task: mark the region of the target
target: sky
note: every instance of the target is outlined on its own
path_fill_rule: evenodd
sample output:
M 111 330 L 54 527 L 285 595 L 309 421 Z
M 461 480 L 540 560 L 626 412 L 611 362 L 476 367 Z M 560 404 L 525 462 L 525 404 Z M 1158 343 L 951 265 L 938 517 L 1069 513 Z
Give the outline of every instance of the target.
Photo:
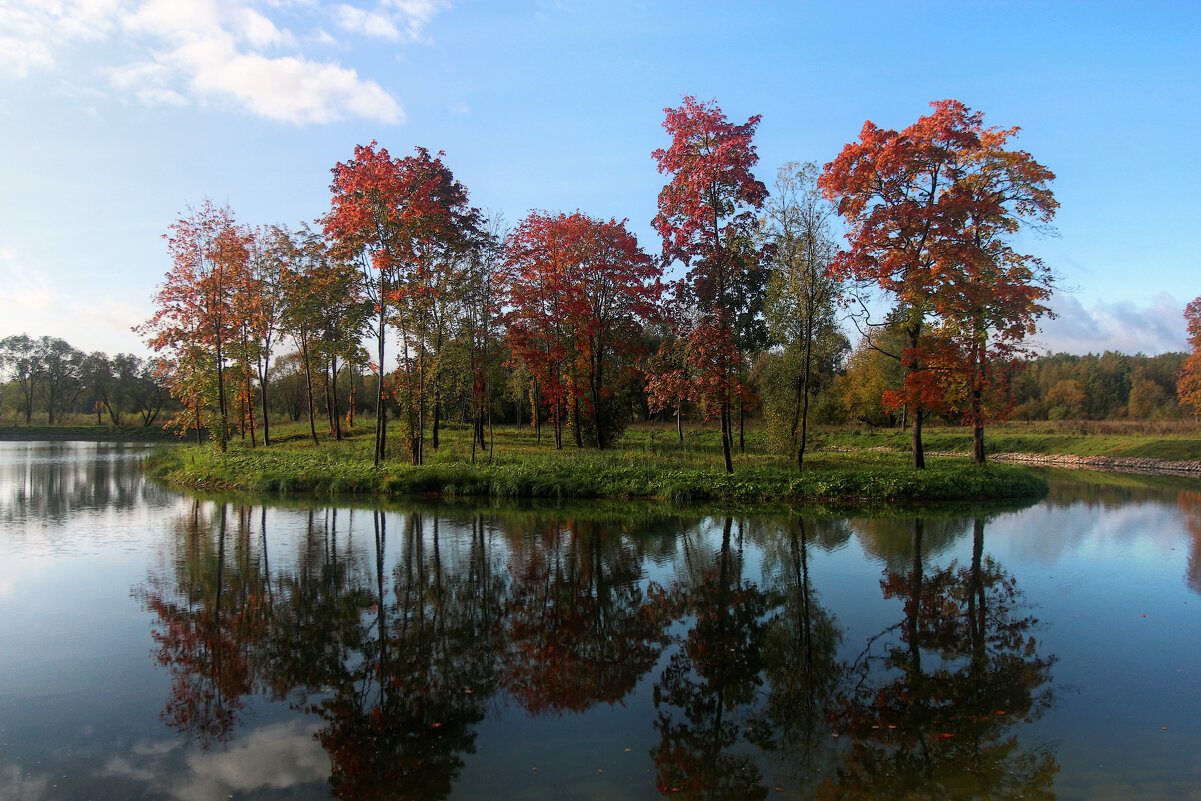
M 1041 351 L 1155 353 L 1187 349 L 1182 307 L 1201 292 L 1201 259 L 1197 242 L 1201 204 L 1201 2 L 706 2 L 702 0 L 459 0 L 0 0 L 0 334 L 56 335 L 85 351 L 148 353 L 132 327 L 147 319 L 169 263 L 163 236 L 173 220 L 207 198 L 231 207 L 240 222 L 252 225 L 312 221 L 329 209 L 330 168 L 373 139 L 398 156 L 420 145 L 439 152 L 478 206 L 515 224 L 533 208 L 625 219 L 650 254 L 661 249 L 650 223 L 663 182 L 650 153 L 668 144 L 662 113 L 688 95 L 715 101 L 735 124 L 759 113 L 757 176 L 771 188 L 778 166 L 789 161 L 829 162 L 867 121 L 898 130 L 917 120 L 934 100 L 953 98 L 984 114 L 985 125 L 1022 128 L 1017 144 L 1056 174 L 1057 236 L 1021 238 L 1018 248 L 1041 258 L 1056 272 L 1055 319 L 1044 323 L 1034 343 Z

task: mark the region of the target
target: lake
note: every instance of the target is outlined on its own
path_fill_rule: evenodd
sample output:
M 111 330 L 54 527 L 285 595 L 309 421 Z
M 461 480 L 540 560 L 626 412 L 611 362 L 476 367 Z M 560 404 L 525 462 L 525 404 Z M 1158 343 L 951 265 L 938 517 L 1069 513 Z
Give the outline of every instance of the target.
M 812 510 L 728 515 L 651 503 L 485 504 L 194 496 L 161 487 L 143 476 L 141 444 L 0 442 L 0 799 L 248 798 L 585 799 L 938 798 L 1201 799 L 1201 481 L 1179 478 L 1048 472 L 1051 494 L 1033 505 L 936 507 L 891 517 L 841 517 Z

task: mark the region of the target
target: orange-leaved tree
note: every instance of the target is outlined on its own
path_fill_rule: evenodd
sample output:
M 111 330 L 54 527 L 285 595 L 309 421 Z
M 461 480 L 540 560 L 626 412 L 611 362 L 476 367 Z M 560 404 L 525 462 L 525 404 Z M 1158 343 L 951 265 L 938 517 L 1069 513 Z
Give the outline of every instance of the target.
M 1184 313 L 1189 341 L 1192 351 L 1181 367 L 1178 377 L 1177 391 L 1180 404 L 1191 409 L 1195 415 L 1201 415 L 1201 297 L 1197 297 L 1187 305 Z
M 623 222 L 598 220 L 578 212 L 572 214 L 533 212 L 508 236 L 503 281 L 508 308 L 509 345 L 539 384 L 549 409 L 557 447 L 562 447 L 562 434 L 569 412 L 578 447 L 583 445 L 583 428 L 588 426 L 591 443 L 602 449 L 611 444 L 615 423 L 625 415 L 609 413 L 613 388 L 623 371 L 630 369 L 636 360 L 641 323 L 655 314 L 660 291 L 660 270 L 642 250 Z
M 166 238 L 173 264 L 155 298 L 156 311 L 153 317 L 137 329 L 154 351 L 164 352 L 172 395 L 183 402 L 186 409 L 173 421 L 183 429 L 193 425 L 199 429 L 206 414 L 213 442 L 224 451 L 229 437 L 229 401 L 224 379 L 228 345 L 236 338 L 236 323 L 231 313 L 234 293 L 244 282 L 242 277 L 248 266 L 248 232 L 236 223 L 229 206 L 218 207 L 208 199 L 171 224 Z
M 385 350 L 388 326 L 393 323 L 402 331 L 399 356 L 406 393 L 401 397 L 407 448 L 414 464 L 422 461 L 426 379 L 426 351 L 431 323 L 431 270 L 448 249 L 463 248 L 478 225 L 478 213 L 467 205 L 467 192 L 437 155 L 419 146 L 411 156 L 395 158 L 375 142 L 355 148 L 354 158 L 333 168 L 331 209 L 324 219 L 325 232 L 339 257 L 358 261 L 364 277 L 364 287 L 374 307 L 379 376 L 376 410 L 375 464 L 385 457 Z
M 731 453 L 731 398 L 743 394 L 738 377 L 741 360 L 738 348 L 736 288 L 743 283 L 738 279 L 756 264 L 759 252 L 747 246 L 754 223 L 754 211 L 762 206 L 768 190 L 750 171 L 759 159 L 752 138 L 761 117 L 755 114 L 742 125 L 731 124 L 715 102 L 700 102 L 687 95 L 679 108 L 666 109 L 664 127 L 672 138 L 671 146 L 653 152 L 659 171 L 672 176 L 658 196 L 658 213 L 652 223 L 662 238 L 665 261 L 680 260 L 689 270 L 688 275 L 701 317 L 689 336 L 689 353 L 707 419 L 720 418 L 725 471 L 733 472 Z
M 922 422 L 926 413 L 946 403 L 946 371 L 967 370 L 969 418 L 977 429 L 978 457 L 981 461 L 985 387 L 994 375 L 989 364 L 1015 356 L 1024 337 L 1033 332 L 1050 291 L 1051 274 L 1038 258 L 1016 253 L 1007 241 L 1022 227 L 1046 228 L 1057 206 L 1047 185 L 1055 176 L 1023 151 L 1005 149 L 1018 129 L 984 128 L 983 115 L 954 100 L 932 102 L 933 111 L 901 131 L 882 129 L 866 121 L 857 142 L 847 144 L 836 159 L 826 165 L 818 183 L 851 229 L 847 236 L 850 247 L 835 258 L 830 269 L 835 276 L 878 287 L 893 296 L 904 315 L 906 346 L 900 355 L 906 370 L 905 387 L 895 401 L 904 402 L 912 422 L 913 465 L 923 468 Z

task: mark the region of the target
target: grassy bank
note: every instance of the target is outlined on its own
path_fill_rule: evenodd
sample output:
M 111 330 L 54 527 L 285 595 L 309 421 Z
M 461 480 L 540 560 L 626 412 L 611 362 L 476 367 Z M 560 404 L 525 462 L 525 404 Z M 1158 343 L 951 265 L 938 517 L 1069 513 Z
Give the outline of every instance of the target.
M 1059 422 L 1015 422 L 989 427 L 985 430 L 986 453 L 1029 453 L 1034 454 L 1150 458 L 1172 460 L 1201 460 L 1201 426 L 1189 421 L 1146 422 L 1142 421 L 1063 421 Z M 853 448 L 885 448 L 899 452 L 908 452 L 910 445 L 909 432 L 896 429 L 862 429 L 840 428 L 819 431 L 814 439 L 816 447 Z M 922 434 L 927 451 L 972 454 L 972 433 L 970 427 L 952 427 L 927 427 Z
M 926 471 L 912 471 L 904 454 L 883 452 L 814 453 L 803 476 L 777 456 L 767 453 L 757 432 L 749 435 L 746 452 L 737 456 L 733 475 L 720 470 L 720 445 L 715 431 L 691 430 L 682 444 L 671 429 L 648 426 L 631 429 L 614 449 L 602 452 L 567 445 L 557 452 L 546 436 L 540 444 L 529 429 L 498 429 L 492 461 L 481 451 L 472 464 L 470 437 L 460 428 L 447 431 L 437 452 L 429 449 L 424 467 L 406 465 L 400 443 L 390 443 L 393 457 L 378 469 L 371 464 L 372 433 L 365 430 L 340 443 L 324 441 L 317 447 L 294 431 L 270 448 L 249 448 L 238 442 L 224 455 L 210 446 L 166 448 L 149 461 L 152 474 L 170 483 L 208 490 L 233 489 L 258 492 L 354 493 L 513 498 L 647 498 L 676 501 L 865 503 L 942 501 L 1038 497 L 1047 486 L 1030 471 L 998 464 L 977 468 L 959 459 L 934 460 Z

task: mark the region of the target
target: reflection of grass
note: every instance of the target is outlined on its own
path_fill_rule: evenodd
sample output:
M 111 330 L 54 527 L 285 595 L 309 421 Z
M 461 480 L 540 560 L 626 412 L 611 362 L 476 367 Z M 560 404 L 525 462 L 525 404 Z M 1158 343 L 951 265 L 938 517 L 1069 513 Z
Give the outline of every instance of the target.
M 424 467 L 409 466 L 399 442 L 390 442 L 391 458 L 377 470 L 371 466 L 372 433 L 360 432 L 341 443 L 325 442 L 318 446 L 291 431 L 282 431 L 274 447 L 251 449 L 237 441 L 224 456 L 209 446 L 166 449 L 151 459 L 152 473 L 171 482 L 199 488 L 283 492 L 461 496 L 503 498 L 650 498 L 673 501 L 711 501 L 752 503 L 802 501 L 827 503 L 953 500 L 1030 497 L 1045 493 L 1045 484 L 1026 469 L 997 465 L 977 468 L 961 460 L 932 459 L 928 470 L 912 471 L 906 455 L 876 452 L 814 453 L 803 476 L 779 456 L 766 453 L 757 433 L 748 437 L 747 453 L 735 457 L 735 472 L 727 475 L 720 467 L 720 445 L 716 431 L 690 431 L 681 445 L 673 431 L 651 427 L 631 429 L 613 450 L 576 449 L 572 443 L 556 452 L 548 436 L 539 444 L 530 429 L 498 429 L 492 464 L 481 451 L 472 465 L 470 436 L 465 429 L 452 427 L 443 433 L 442 447 L 435 451 L 428 445 Z
M 1060 454 L 1192 460 L 1201 459 L 1201 428 L 1191 423 L 1178 421 L 1174 424 L 1126 423 L 1119 421 L 1076 421 L 1056 423 L 1011 423 L 985 428 L 986 451 L 990 453 L 1013 452 L 1043 454 Z M 820 431 L 816 439 L 817 447 L 884 447 L 899 451 L 908 451 L 910 433 L 894 429 L 875 429 L 863 430 L 839 428 Z M 970 454 L 972 449 L 972 430 L 966 427 L 927 427 L 923 433 L 924 446 L 931 451 L 944 451 Z

